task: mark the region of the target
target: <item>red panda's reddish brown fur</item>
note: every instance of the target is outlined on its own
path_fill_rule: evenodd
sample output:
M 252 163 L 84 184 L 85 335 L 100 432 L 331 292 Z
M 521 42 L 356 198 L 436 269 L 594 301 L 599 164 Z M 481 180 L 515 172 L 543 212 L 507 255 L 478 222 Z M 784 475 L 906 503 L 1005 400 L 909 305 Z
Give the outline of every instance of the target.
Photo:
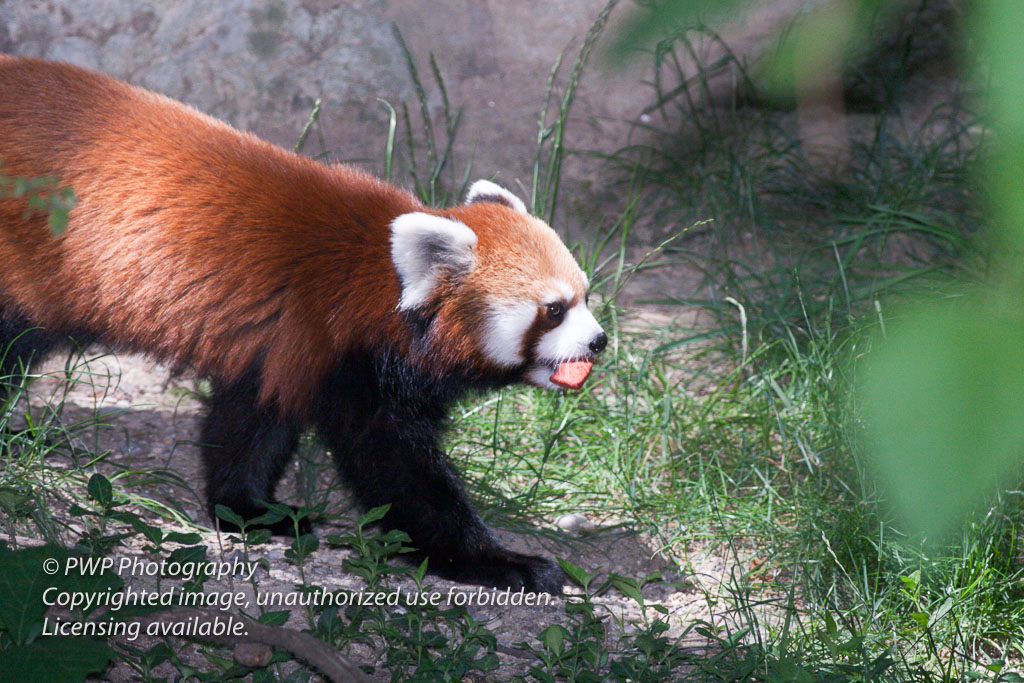
M 47 231 L 43 213 L 24 220 L 24 202 L 0 199 L 0 222 L 16 229 L 0 232 L 0 254 L 12 255 L 0 272 L 0 290 L 40 326 L 101 328 L 108 343 L 145 351 L 175 365 L 193 365 L 200 373 L 232 380 L 254 363 L 263 350 L 263 398 L 301 415 L 309 395 L 336 355 L 356 345 L 396 345 L 398 353 L 410 353 L 405 327 L 394 311 L 401 289 L 390 263 L 388 225 L 395 216 L 412 211 L 429 211 L 411 195 L 348 167 L 326 165 L 276 147 L 167 98 L 70 65 L 0 56 L 0 172 L 21 177 L 51 176 L 73 189 L 77 200 L 67 234 L 57 239 Z M 484 251 L 518 263 L 528 262 L 544 252 L 547 244 L 486 244 L 503 240 L 503 205 L 482 203 L 433 213 L 472 219 Z M 443 371 L 445 362 L 465 362 L 473 357 L 474 303 L 469 296 L 442 298 L 449 313 L 444 356 L 424 359 L 424 366 Z M 499 291 L 508 271 L 501 263 L 480 273 Z M 68 131 L 64 139 L 54 139 L 53 130 Z
M 581 354 L 591 357 L 603 349 L 607 339 L 585 306 L 587 279 L 549 226 L 528 215 L 519 199 L 485 180 L 480 198 L 450 209 L 429 209 L 410 194 L 348 167 L 323 164 L 272 145 L 164 97 L 71 65 L 0 56 L 0 175 L 33 179 L 52 177 L 77 197 L 64 235 L 51 234 L 45 213 L 31 210 L 25 199 L 0 195 L 0 357 L 26 325 L 51 338 L 44 344 L 21 343 L 25 362 L 68 334 L 147 354 L 215 380 L 202 435 L 209 508 L 225 504 L 247 519 L 261 514 L 303 429 L 313 424 L 327 443 L 362 508 L 392 504 L 384 523 L 406 530 L 437 571 L 455 580 L 549 591 L 561 590 L 562 572 L 548 559 L 513 554 L 500 546 L 474 511 L 438 444 L 448 406 L 465 390 L 528 380 L 544 387 L 557 365 Z M 432 258 L 431 236 L 403 253 L 398 245 L 399 220 L 424 220 L 450 239 L 472 245 L 466 272 L 429 271 L 430 296 L 406 307 L 402 298 L 412 289 L 396 258 Z M 577 338 L 555 331 L 568 316 L 579 322 Z M 273 530 L 290 531 L 292 522 L 283 519 Z M 504 332 L 507 343 L 494 342 L 494 329 Z
M 336 351 L 354 339 L 365 345 L 403 339 L 398 320 L 390 314 L 400 293 L 397 277 L 383 277 L 388 260 L 388 224 L 395 215 L 424 208 L 411 196 L 352 169 L 321 164 L 264 142 L 173 101 L 104 76 L 60 64 L 0 57 L 0 171 L 10 176 L 51 176 L 73 189 L 77 200 L 67 233 L 58 239 L 48 232 L 45 214 L 23 221 L 24 202 L 0 200 L 0 222 L 18 229 L 0 232 L 0 254 L 13 256 L 0 271 L 0 290 L 40 326 L 98 327 L 112 343 L 149 352 L 172 364 L 195 364 L 197 372 L 233 379 L 255 362 L 261 349 L 270 350 L 264 362 L 264 398 L 298 411 Z M 74 132 L 63 140 L 53 139 L 51 120 L 58 119 L 58 130 Z M 335 239 L 338 230 L 347 232 L 343 241 Z

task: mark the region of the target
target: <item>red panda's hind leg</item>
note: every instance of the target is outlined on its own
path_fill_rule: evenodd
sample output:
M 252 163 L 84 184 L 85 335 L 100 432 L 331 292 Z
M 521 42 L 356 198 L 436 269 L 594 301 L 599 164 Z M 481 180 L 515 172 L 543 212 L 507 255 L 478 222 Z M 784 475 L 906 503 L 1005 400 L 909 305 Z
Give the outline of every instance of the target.
M 74 341 L 67 336 L 41 328 L 25 317 L 7 312 L 0 308 L 0 438 L 0 452 L 13 447 L 11 437 L 26 432 L 31 432 L 31 428 L 16 429 L 12 426 L 11 421 L 17 399 L 24 395 L 23 388 L 24 375 L 37 363 L 56 350 L 74 347 Z M 85 345 L 91 341 L 83 339 Z
M 68 345 L 68 338 L 49 332 L 35 325 L 25 317 L 7 312 L 0 308 L 0 412 L 0 417 L 5 417 L 13 406 L 8 405 L 9 401 L 18 395 L 17 387 L 22 380 L 22 374 L 57 348 Z M 7 419 L 1 419 L 0 425 L 5 431 L 12 432 Z
M 28 319 L 20 315 L 7 313 L 0 307 L 0 382 L 7 382 L 22 369 L 28 369 L 31 363 L 37 362 L 61 345 L 62 337 L 36 326 Z
M 262 407 L 257 402 L 259 387 L 256 372 L 251 372 L 233 384 L 215 383 L 202 429 L 200 446 L 206 474 L 206 497 L 211 518 L 222 530 L 237 531 L 236 526 L 216 516 L 215 507 L 223 504 L 247 522 L 264 514 L 267 510 L 259 501 L 274 502 L 275 489 L 296 447 L 300 430 L 298 425 L 281 418 L 275 410 Z M 250 528 L 266 528 L 276 535 L 295 535 L 294 520 L 287 518 L 274 523 Z M 308 533 L 312 526 L 304 518 L 299 525 L 299 533 Z

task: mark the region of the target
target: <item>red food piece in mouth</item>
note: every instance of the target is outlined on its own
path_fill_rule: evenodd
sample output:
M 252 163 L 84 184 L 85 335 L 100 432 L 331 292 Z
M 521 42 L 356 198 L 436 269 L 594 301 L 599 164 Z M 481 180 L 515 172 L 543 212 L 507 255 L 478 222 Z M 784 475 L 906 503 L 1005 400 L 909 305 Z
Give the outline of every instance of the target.
M 576 360 L 561 363 L 550 378 L 551 382 L 562 387 L 576 390 L 582 387 L 593 366 L 593 360 Z

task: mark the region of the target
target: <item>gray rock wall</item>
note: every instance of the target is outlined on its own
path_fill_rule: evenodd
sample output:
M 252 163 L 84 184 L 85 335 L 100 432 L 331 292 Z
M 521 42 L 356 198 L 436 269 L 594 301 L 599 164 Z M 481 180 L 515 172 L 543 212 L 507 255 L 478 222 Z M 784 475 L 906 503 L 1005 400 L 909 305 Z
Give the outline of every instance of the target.
M 400 28 L 417 60 L 422 79 L 432 82 L 428 56 L 433 51 L 446 80 L 452 104 L 465 104 L 460 150 L 465 160 L 474 148 L 474 176 L 497 176 L 511 186 L 517 178 L 526 185 L 533 156 L 538 112 L 552 63 L 574 38 L 581 38 L 604 4 L 604 0 L 567 0 L 563 2 L 491 0 L 388 1 L 276 0 L 0 0 L 0 51 L 66 61 L 97 69 L 185 102 L 288 148 L 296 142 L 316 99 L 322 97 L 321 124 L 330 158 L 359 162 L 377 172 L 381 169 L 388 110 L 376 98 L 418 109 L 404 54 L 392 30 L 392 21 Z M 605 94 L 582 103 L 583 111 L 602 117 L 618 116 L 608 108 L 607 85 L 594 89 Z M 432 113 L 441 118 L 440 92 L 431 87 Z M 599 141 L 602 133 L 584 125 L 578 135 Z M 303 148 L 312 155 L 320 152 L 316 134 Z

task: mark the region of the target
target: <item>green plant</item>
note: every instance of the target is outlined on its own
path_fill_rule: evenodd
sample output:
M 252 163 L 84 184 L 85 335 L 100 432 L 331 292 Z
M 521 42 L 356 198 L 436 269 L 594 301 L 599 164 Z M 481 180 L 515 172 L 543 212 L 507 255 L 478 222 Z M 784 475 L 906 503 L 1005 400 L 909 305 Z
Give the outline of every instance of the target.
M 683 635 L 673 639 L 666 636 L 669 626 L 663 618 L 649 619 L 643 591 L 644 585 L 660 578 L 652 575 L 641 581 L 613 574 L 596 587 L 592 587 L 596 576 L 566 561 L 560 561 L 564 570 L 584 591 L 580 598 L 569 598 L 566 603 L 567 624 L 552 624 L 536 635 L 541 647 L 526 643 L 521 644 L 539 660 L 530 670 L 532 679 L 551 683 L 562 680 L 586 682 L 627 680 L 641 682 L 672 680 L 682 672 L 676 670 L 692 666 L 696 659 L 681 646 Z M 618 623 L 620 636 L 610 644 L 608 623 L 610 615 L 601 615 L 602 608 L 594 599 L 614 588 L 635 601 L 640 610 L 641 621 L 631 634 L 627 634 L 623 623 Z M 661 616 L 669 612 L 661 605 L 652 605 Z
M 103 671 L 116 654 L 103 637 L 55 635 L 56 624 L 43 615 L 47 609 L 45 598 L 47 591 L 93 593 L 120 589 L 122 585 L 120 578 L 108 572 L 78 572 L 63 571 L 71 558 L 83 558 L 87 556 L 60 547 L 46 546 L 17 550 L 0 547 L 0 668 L 6 676 L 25 681 L 61 680 L 84 681 L 89 674 Z M 59 570 L 42 574 L 41 567 L 56 566 Z M 92 607 L 75 616 L 81 620 L 96 607 Z
M 314 628 L 319 637 L 343 647 L 352 643 L 381 645 L 382 665 L 389 670 L 394 681 L 457 681 L 475 672 L 486 675 L 498 667 L 495 637 L 462 607 L 442 607 L 438 599 L 430 599 L 430 587 L 424 584 L 427 568 L 426 559 L 416 568 L 390 562 L 398 555 L 409 552 L 407 535 L 397 529 L 383 533 L 368 528 L 387 513 L 389 505 L 370 510 L 360 517 L 352 532 L 330 536 L 327 541 L 336 547 L 353 549 L 354 555 L 343 560 L 343 569 L 365 581 L 364 593 L 392 593 L 400 605 L 400 610 L 377 604 L 355 604 L 345 609 L 343 617 L 334 606 L 317 608 Z M 398 577 L 410 577 L 416 589 L 405 593 L 392 581 Z
M 0 171 L 0 198 L 24 198 L 26 206 L 26 215 L 35 212 L 47 214 L 51 232 L 56 236 L 60 236 L 67 226 L 70 211 L 74 208 L 76 202 L 72 187 L 60 187 L 58 179 L 49 177 L 29 178 L 18 176 L 8 176 Z
M 416 194 L 430 206 L 447 205 L 463 196 L 468 183 L 472 162 L 467 163 L 464 173 L 459 179 L 455 174 L 455 164 L 452 159 L 456 138 L 462 115 L 461 106 L 453 113 L 441 71 L 433 54 L 429 56 L 431 71 L 442 100 L 443 127 L 434 121 L 430 112 L 429 99 L 419 75 L 415 60 L 397 26 L 393 24 L 392 30 L 404 54 L 420 109 L 421 136 L 417 137 L 407 104 L 401 103 L 402 117 L 406 133 L 406 151 L 408 155 L 408 170 L 411 176 Z M 385 101 L 390 113 L 388 135 L 385 156 L 386 177 L 390 179 L 394 146 L 395 123 L 395 110 Z M 417 139 L 425 146 L 425 166 L 421 167 L 417 160 L 416 151 L 418 147 Z M 434 130 L 439 127 L 442 131 L 440 142 Z

